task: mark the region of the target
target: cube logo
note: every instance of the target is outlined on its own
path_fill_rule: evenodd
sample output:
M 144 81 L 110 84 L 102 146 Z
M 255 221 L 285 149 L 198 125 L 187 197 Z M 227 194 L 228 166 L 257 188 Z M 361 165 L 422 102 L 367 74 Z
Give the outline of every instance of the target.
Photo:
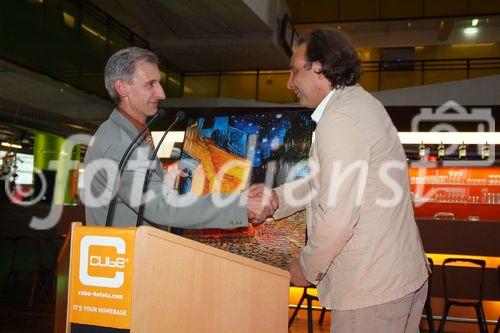
M 119 255 L 125 255 L 126 251 L 126 243 L 121 237 L 101 236 L 92 236 L 88 235 L 83 237 L 80 243 L 80 265 L 79 276 L 80 282 L 84 285 L 89 286 L 113 288 L 120 288 L 124 282 L 124 272 L 125 266 L 128 261 L 125 257 Z M 93 246 L 110 247 L 115 249 L 117 256 L 115 259 L 108 256 L 96 254 L 90 255 L 90 248 Z M 113 277 L 107 277 L 90 275 L 89 270 L 90 267 L 96 267 L 113 270 L 115 272 Z

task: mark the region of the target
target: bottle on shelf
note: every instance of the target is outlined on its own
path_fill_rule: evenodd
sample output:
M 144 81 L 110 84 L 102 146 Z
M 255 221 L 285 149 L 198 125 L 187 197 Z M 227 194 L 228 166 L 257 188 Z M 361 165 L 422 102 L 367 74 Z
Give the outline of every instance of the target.
M 458 158 L 461 159 L 466 159 L 466 154 L 467 156 L 466 150 L 466 146 L 464 142 L 461 142 L 463 143 L 459 146 L 458 153 Z
M 482 159 L 488 159 L 490 155 L 489 146 L 487 142 L 486 143 L 481 149 L 481 155 Z
M 426 148 L 423 142 L 423 140 L 419 146 L 418 151 L 419 149 L 419 157 L 423 158 L 424 156 L 425 158 L 426 152 Z
M 441 142 L 438 147 L 437 150 L 437 158 L 439 159 L 443 159 L 445 156 L 445 148 L 443 142 Z

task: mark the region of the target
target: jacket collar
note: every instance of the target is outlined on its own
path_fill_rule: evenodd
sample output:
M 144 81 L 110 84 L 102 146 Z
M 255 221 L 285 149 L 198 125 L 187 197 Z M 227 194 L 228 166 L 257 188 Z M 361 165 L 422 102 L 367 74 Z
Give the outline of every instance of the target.
M 317 124 L 325 112 L 329 112 L 335 102 L 345 93 L 361 88 L 358 83 L 356 85 L 340 88 L 334 89 L 327 94 L 320 104 L 313 113 L 311 117 Z M 321 111 L 317 113 L 317 111 Z M 319 108 L 322 107 L 322 109 Z
M 318 123 L 322 116 L 324 112 L 326 107 L 334 93 L 335 93 L 336 89 L 335 88 L 329 92 L 319 104 L 314 111 L 311 116 L 311 117 L 316 124 Z

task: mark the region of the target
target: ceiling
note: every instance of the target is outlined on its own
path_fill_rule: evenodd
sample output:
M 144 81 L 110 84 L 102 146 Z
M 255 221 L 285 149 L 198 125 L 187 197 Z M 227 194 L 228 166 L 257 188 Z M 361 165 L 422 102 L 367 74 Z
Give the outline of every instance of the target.
M 301 24 L 295 25 L 296 30 L 301 33 L 314 28 L 330 28 L 339 29 L 347 33 L 351 38 L 356 47 L 413 47 L 419 45 L 439 45 L 493 43 L 500 42 L 500 16 L 491 16 L 489 17 L 478 17 L 477 30 L 475 34 L 465 34 L 463 29 L 472 27 L 472 18 L 468 17 L 458 18 L 434 19 L 400 20 L 374 21 L 341 23 L 323 23 Z
M 278 43 L 279 21 L 289 10 L 284 0 L 145 0 L 140 1 L 130 0 L 92 0 L 93 3 L 148 41 L 152 49 L 170 63 L 184 71 L 210 71 L 287 68 L 289 60 L 288 55 Z
M 0 60 L 0 121 L 19 126 L 34 128 L 64 136 L 76 133 L 91 133 L 98 124 L 109 115 L 113 107 L 112 103 L 99 97 L 88 94 L 66 84 L 62 83 L 43 75 L 16 66 Z

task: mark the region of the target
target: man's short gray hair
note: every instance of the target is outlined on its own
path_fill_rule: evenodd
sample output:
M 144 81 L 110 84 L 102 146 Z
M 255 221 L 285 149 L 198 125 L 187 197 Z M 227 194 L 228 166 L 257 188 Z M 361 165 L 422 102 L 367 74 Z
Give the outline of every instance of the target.
M 129 48 L 122 49 L 113 54 L 108 60 L 105 69 L 104 76 L 105 86 L 112 100 L 117 104 L 120 102 L 120 96 L 116 91 L 114 85 L 115 81 L 120 80 L 124 81 L 128 83 L 132 83 L 132 79 L 135 72 L 135 66 L 138 61 L 145 61 L 153 64 L 158 65 L 158 58 L 152 51 L 137 47 L 127 47 Z

